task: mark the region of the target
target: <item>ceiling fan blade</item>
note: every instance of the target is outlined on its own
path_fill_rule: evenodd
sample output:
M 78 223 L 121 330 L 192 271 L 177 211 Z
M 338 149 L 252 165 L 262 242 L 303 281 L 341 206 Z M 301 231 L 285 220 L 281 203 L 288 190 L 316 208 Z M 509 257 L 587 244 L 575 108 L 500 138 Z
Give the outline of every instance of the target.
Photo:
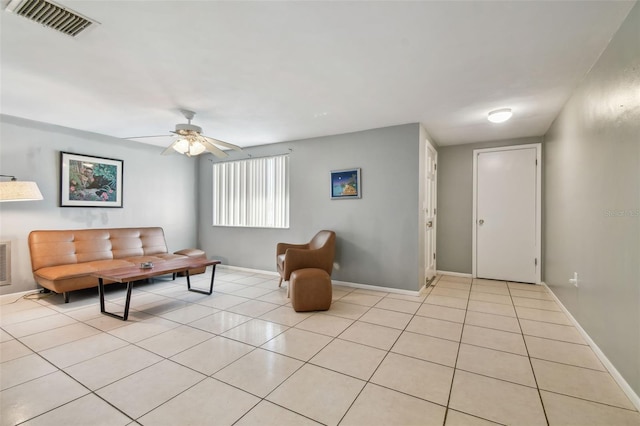
M 206 137 L 202 137 L 201 139 L 200 137 L 200 142 L 205 146 L 206 150 L 210 152 L 216 156 L 220 158 L 225 158 L 229 155 L 217 147 L 212 143 Z
M 216 139 L 206 136 L 202 136 L 207 139 L 211 142 L 211 143 L 235 150 L 238 151 L 243 151 L 241 150 L 243 149 L 236 145 Z
M 167 155 L 171 154 L 175 152 L 174 147 L 178 141 L 175 141 L 168 147 L 161 152 L 161 155 Z

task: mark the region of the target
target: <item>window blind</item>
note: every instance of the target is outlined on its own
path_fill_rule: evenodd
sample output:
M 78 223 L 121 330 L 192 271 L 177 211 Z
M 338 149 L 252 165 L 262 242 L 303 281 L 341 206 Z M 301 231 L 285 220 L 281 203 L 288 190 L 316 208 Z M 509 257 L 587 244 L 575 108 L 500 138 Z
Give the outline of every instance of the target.
M 289 228 L 289 193 L 288 170 L 288 155 L 277 156 L 217 163 L 213 163 L 213 226 L 219 226 Z

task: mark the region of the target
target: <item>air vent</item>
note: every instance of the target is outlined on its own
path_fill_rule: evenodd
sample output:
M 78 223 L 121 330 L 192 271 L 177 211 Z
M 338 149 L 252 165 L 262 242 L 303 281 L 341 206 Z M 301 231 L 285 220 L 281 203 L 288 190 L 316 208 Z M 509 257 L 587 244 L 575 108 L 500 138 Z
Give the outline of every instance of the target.
M 10 252 L 11 244 L 8 240 L 4 242 L 0 242 L 0 285 L 6 285 L 11 284 L 11 261 Z
M 42 25 L 71 36 L 75 37 L 90 26 L 99 23 L 81 15 L 76 12 L 49 1 L 41 0 L 11 0 L 6 9 L 7 11 L 12 12 Z

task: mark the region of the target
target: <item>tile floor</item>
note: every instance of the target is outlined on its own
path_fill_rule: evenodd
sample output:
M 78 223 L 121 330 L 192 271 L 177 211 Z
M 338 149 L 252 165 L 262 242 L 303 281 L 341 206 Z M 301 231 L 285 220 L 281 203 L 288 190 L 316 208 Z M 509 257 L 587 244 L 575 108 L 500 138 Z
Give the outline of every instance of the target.
M 129 321 L 125 322 L 100 314 L 96 290 L 71 293 L 71 303 L 64 304 L 60 295 L 34 300 L 4 297 L 0 312 L 0 424 L 5 425 L 317 425 L 493 425 L 640 425 L 640 415 L 543 286 L 442 276 L 419 297 L 335 286 L 333 307 L 327 312 L 295 313 L 288 302 L 285 286 L 278 288 L 275 276 L 218 268 L 213 296 L 188 292 L 183 277 L 173 281 L 161 278 L 135 287 Z M 107 292 L 108 310 L 122 311 L 124 289 L 112 284 Z M 194 285 L 207 286 L 210 274 L 193 276 Z

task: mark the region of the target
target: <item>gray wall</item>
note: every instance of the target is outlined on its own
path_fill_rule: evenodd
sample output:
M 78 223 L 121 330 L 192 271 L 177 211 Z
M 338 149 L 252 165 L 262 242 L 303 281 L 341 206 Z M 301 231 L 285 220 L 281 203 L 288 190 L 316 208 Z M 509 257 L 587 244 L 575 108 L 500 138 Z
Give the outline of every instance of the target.
M 612 41 L 580 86 L 576 90 L 552 126 L 545 138 L 545 261 L 545 281 L 611 361 L 635 391 L 640 394 L 640 93 L 640 5 L 636 4 Z M 574 272 L 579 274 L 579 288 L 567 283 Z
M 451 146 L 441 146 L 438 150 L 438 193 L 437 264 L 437 269 L 443 271 L 472 274 L 472 247 L 473 179 L 473 150 L 478 149 L 527 144 L 542 142 L 543 137 L 536 137 Z
M 409 124 L 359 132 L 249 148 L 243 153 L 232 153 L 231 159 L 280 154 L 290 152 L 290 229 L 268 229 L 212 227 L 212 156 L 200 158 L 200 186 L 199 243 L 209 256 L 221 258 L 225 264 L 265 270 L 275 271 L 275 251 L 277 242 L 303 243 L 307 241 L 320 229 L 336 230 L 337 238 L 336 261 L 339 265 L 332 276 L 335 280 L 418 291 L 420 284 L 420 270 L 423 263 L 419 258 L 419 152 L 420 124 Z M 359 167 L 362 171 L 362 199 L 330 200 L 329 174 L 332 170 Z
M 28 202 L 0 202 L 0 241 L 12 241 L 12 284 L 0 287 L 0 294 L 14 293 L 37 288 L 32 276 L 27 240 L 28 233 L 35 229 L 65 229 L 140 226 L 163 226 L 170 251 L 196 246 L 196 194 L 197 160 L 181 156 L 160 156 L 161 148 L 123 141 L 119 139 L 26 120 L 0 114 L 0 174 L 15 175 L 18 179 L 36 181 L 45 200 Z M 123 160 L 124 208 L 59 208 L 60 151 L 119 159 Z

